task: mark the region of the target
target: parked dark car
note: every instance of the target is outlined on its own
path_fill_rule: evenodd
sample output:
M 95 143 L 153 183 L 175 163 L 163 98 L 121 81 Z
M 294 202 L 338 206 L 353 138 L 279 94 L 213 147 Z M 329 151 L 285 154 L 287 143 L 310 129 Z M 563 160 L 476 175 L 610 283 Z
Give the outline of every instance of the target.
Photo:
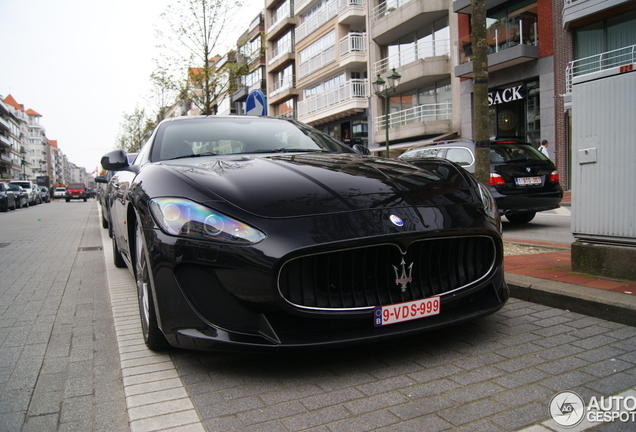
M 49 203 L 51 199 L 51 194 L 49 189 L 45 186 L 39 186 L 38 189 L 40 192 L 41 202 L 45 203 Z
M 13 191 L 9 188 L 7 184 L 0 182 L 0 211 L 5 212 L 9 210 L 15 210 L 17 205 L 16 204 L 16 199 Z
M 29 207 L 29 199 L 28 194 L 22 187 L 17 184 L 11 182 L 6 184 L 9 189 L 13 192 L 16 200 L 16 204 L 17 208 L 22 208 Z
M 102 157 L 101 166 L 116 172 L 111 181 L 114 199 L 109 203 L 115 265 L 128 267 L 136 279 L 144 340 L 152 350 L 170 346 L 196 349 L 251 349 L 316 348 L 383 340 L 440 328 L 493 313 L 502 307 L 510 295 L 504 280 L 501 222 L 490 192 L 459 166 L 440 158 L 409 162 L 371 157 L 359 153 L 311 127 L 292 120 L 244 116 L 171 118 L 160 123 L 131 166 L 124 151 L 116 150 Z
M 500 213 L 513 223 L 528 223 L 534 218 L 537 212 L 558 208 L 564 194 L 560 185 L 558 172 L 553 162 L 527 142 L 507 139 L 490 141 L 490 165 L 491 169 L 490 180 L 491 192 L 495 199 Z M 439 157 L 453 161 L 471 173 L 475 172 L 475 144 L 469 140 L 458 140 L 442 144 L 422 146 L 410 149 L 399 157 L 403 160 L 411 160 L 428 157 Z
M 101 208 L 102 226 L 105 230 L 109 228 L 110 212 L 110 202 L 114 199 L 110 182 L 115 172 L 107 171 L 105 175 L 96 177 L 96 181 L 98 184 L 98 190 L 95 198 L 99 201 Z M 127 153 L 126 157 L 129 165 L 132 165 L 137 156 L 138 153 Z M 109 235 L 111 235 L 111 231 L 109 229 Z

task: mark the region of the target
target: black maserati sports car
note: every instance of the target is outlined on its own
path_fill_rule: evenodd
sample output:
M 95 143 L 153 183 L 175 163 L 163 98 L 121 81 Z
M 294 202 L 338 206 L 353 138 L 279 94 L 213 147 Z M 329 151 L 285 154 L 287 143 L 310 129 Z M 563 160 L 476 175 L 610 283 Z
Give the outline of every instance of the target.
M 510 295 L 503 274 L 503 249 L 500 217 L 490 192 L 459 166 L 447 160 L 434 158 L 405 161 L 373 157 L 360 147 L 351 148 L 306 125 L 289 119 L 241 116 L 176 117 L 160 123 L 131 166 L 123 150 L 112 151 L 102 158 L 102 167 L 115 172 L 109 184 L 109 223 L 115 265 L 129 268 L 136 280 L 144 340 L 154 351 L 171 346 L 207 350 L 314 348 L 374 341 L 428 331 L 493 313 L 502 307 Z

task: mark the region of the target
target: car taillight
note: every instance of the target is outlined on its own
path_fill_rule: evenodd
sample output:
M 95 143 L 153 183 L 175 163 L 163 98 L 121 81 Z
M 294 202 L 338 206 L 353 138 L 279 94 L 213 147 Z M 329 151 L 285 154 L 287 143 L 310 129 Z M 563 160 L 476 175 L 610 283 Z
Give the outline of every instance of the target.
M 493 186 L 501 185 L 505 185 L 505 182 L 503 178 L 498 174 L 494 173 L 490 173 L 490 185 Z
M 558 171 L 554 170 L 550 175 L 549 182 L 559 183 L 559 176 Z

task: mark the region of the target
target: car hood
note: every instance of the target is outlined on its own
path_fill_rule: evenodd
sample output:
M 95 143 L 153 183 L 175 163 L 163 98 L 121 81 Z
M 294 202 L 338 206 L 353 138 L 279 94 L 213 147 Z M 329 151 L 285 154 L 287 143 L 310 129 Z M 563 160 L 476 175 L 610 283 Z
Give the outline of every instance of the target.
M 204 187 L 213 199 L 222 199 L 250 213 L 264 217 L 291 217 L 384 208 L 419 206 L 438 206 L 473 202 L 474 198 L 465 176 L 456 166 L 443 160 L 431 160 L 414 164 L 403 161 L 359 156 L 351 154 L 296 154 L 271 157 L 223 157 L 182 159 L 160 163 L 163 167 L 172 171 L 196 188 Z

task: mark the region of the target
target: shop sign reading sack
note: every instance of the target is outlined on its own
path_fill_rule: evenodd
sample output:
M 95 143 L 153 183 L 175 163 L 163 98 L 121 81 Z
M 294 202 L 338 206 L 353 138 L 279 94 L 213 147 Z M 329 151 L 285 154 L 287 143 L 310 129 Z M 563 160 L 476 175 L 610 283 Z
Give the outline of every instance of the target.
M 489 106 L 495 105 L 499 104 L 523 99 L 523 95 L 521 93 L 522 85 L 500 90 L 493 92 L 488 93 L 488 102 Z

